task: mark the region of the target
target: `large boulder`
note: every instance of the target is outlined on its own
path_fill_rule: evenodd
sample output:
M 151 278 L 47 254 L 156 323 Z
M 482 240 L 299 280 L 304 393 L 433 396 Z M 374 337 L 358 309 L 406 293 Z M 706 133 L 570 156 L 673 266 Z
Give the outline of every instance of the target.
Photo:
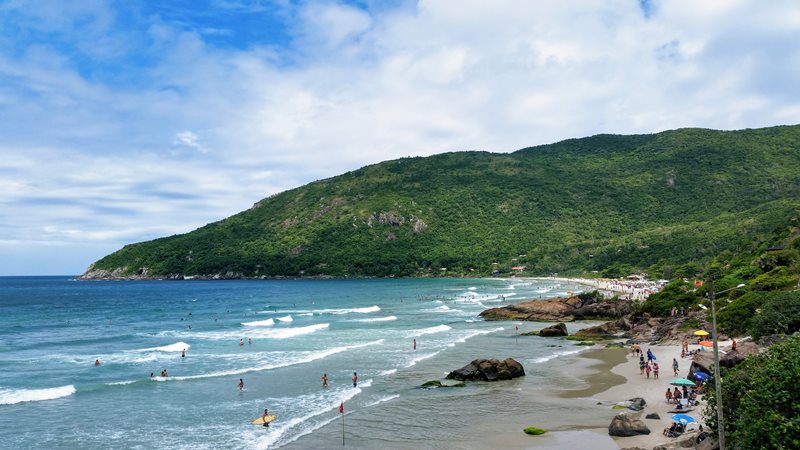
M 623 437 L 634 436 L 644 434 L 650 434 L 650 430 L 643 421 L 626 413 L 620 413 L 615 416 L 608 428 L 609 435 Z
M 488 381 L 507 380 L 525 375 L 524 369 L 521 364 L 512 358 L 508 358 L 504 360 L 492 359 L 477 359 L 463 367 L 449 373 L 445 379 L 453 379 L 463 381 Z
M 622 316 L 630 311 L 630 301 L 617 299 L 598 302 L 595 298 L 576 296 L 565 298 L 557 298 L 529 301 L 497 308 L 489 308 L 480 313 L 480 316 L 487 320 L 518 320 L 541 321 L 573 321 L 577 319 L 604 319 Z
M 733 367 L 749 356 L 754 356 L 759 354 L 759 347 L 753 341 L 745 341 L 738 343 L 736 351 L 728 351 L 725 355 L 720 358 L 720 366 L 729 368 Z
M 562 322 L 561 322 L 551 326 L 543 329 L 539 331 L 538 335 L 544 337 L 550 337 L 569 336 L 566 325 Z

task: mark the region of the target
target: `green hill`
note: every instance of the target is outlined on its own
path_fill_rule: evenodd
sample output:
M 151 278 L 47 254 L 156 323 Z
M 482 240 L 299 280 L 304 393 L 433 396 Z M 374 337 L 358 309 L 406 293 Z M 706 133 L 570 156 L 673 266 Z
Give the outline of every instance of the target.
M 736 131 L 683 129 L 648 135 L 601 135 L 523 149 L 510 154 L 460 152 L 382 162 L 259 200 L 251 209 L 185 234 L 129 245 L 93 263 L 86 275 L 163 277 L 187 275 L 232 277 L 289 276 L 393 276 L 484 275 L 523 264 L 528 274 L 596 272 L 614 276 L 642 268 L 657 276 L 687 264 L 702 263 L 725 250 L 736 251 L 784 224 L 800 210 L 800 125 Z

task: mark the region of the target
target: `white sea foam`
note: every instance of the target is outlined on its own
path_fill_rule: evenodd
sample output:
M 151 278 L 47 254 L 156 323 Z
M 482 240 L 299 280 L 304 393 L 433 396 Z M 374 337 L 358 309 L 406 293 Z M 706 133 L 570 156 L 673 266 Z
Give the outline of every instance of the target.
M 313 316 L 313 312 L 305 312 L 303 313 L 296 314 L 299 316 Z
M 447 331 L 451 329 L 451 327 L 447 325 L 440 325 L 436 326 L 430 327 L 424 329 L 412 330 L 410 332 L 410 337 L 416 337 L 424 335 L 429 334 L 437 333 Z
M 350 350 L 375 345 L 380 345 L 384 343 L 384 339 L 364 343 L 338 347 L 319 351 L 307 352 L 297 352 L 293 354 L 284 355 L 282 360 L 279 356 L 270 360 L 270 363 L 264 363 L 255 366 L 201 374 L 184 376 L 156 377 L 150 379 L 154 381 L 179 381 L 229 376 L 239 375 L 252 372 L 262 371 L 302 364 L 325 358 L 329 356 Z
M 179 342 L 177 343 L 159 347 L 150 348 L 135 350 L 130 351 L 137 352 L 180 352 L 189 348 L 190 348 L 190 345 L 184 342 Z
M 389 369 L 391 370 L 386 370 L 379 373 L 380 376 L 387 376 L 395 374 L 397 371 L 397 369 Z
M 308 408 L 311 412 L 300 417 L 284 418 L 276 425 L 270 427 L 270 433 L 259 438 L 257 444 L 257 448 L 265 448 L 280 447 L 295 441 L 301 437 L 307 435 L 339 418 L 339 413 L 318 422 L 311 421 L 316 417 L 337 410 L 340 404 L 344 404 L 346 415 L 348 407 L 347 402 L 362 392 L 362 388 L 371 387 L 372 379 L 360 383 L 359 387 L 342 389 L 335 393 L 335 398 L 315 396 L 316 397 L 287 399 L 287 402 L 308 404 Z M 298 428 L 296 433 L 289 436 L 284 436 Z
M 460 338 L 455 342 L 462 343 L 466 342 L 466 340 L 479 335 L 489 334 L 504 330 L 503 326 L 491 329 L 479 330 L 472 331 Z
M 407 368 L 411 367 L 415 365 L 419 362 L 433 357 L 440 353 L 442 351 L 438 351 L 436 352 L 427 354 L 414 358 L 403 367 Z
M 30 402 L 50 400 L 69 396 L 75 393 L 76 390 L 73 384 L 54 388 L 34 389 L 0 389 L 0 405 L 10 405 L 25 402 Z
M 286 315 L 288 316 L 276 318 L 276 320 L 280 321 L 281 322 L 292 322 L 293 320 L 292 316 L 290 315 Z
M 473 291 L 477 290 L 477 287 L 469 287 L 468 290 Z
M 455 313 L 464 312 L 458 309 L 452 309 L 446 305 L 445 305 L 440 306 L 435 308 L 422 310 L 421 312 L 430 313 Z
M 588 348 L 583 348 L 581 349 L 571 350 L 559 352 L 553 354 L 538 358 L 533 360 L 534 363 L 543 363 L 559 357 L 580 353 Z
M 136 382 L 136 380 L 128 380 L 126 381 L 112 382 L 106 383 L 106 385 L 113 386 L 127 385 L 132 384 Z
M 354 322 L 366 322 L 364 323 L 373 322 L 379 322 L 392 321 L 397 320 L 397 316 L 388 316 L 384 317 L 372 318 L 357 319 L 353 319 Z
M 539 289 L 535 291 L 535 292 L 540 294 L 549 292 L 552 290 L 549 288 L 542 288 L 544 289 Z
M 370 307 L 354 308 L 325 309 L 315 310 L 311 311 L 312 313 L 319 314 L 333 314 L 340 315 L 338 314 L 361 313 L 368 313 L 377 312 L 381 310 L 380 306 L 374 305 Z
M 189 337 L 204 340 L 227 340 L 238 341 L 243 338 L 284 339 L 311 333 L 329 328 L 330 323 L 322 323 L 302 327 L 282 328 L 278 329 L 270 327 L 252 327 L 244 331 L 242 329 L 225 331 L 194 332 L 190 331 L 167 331 L 159 333 L 160 336 L 177 335 L 183 337 Z
M 261 326 L 272 326 L 274 325 L 274 321 L 271 317 L 270 319 L 258 321 L 246 322 L 240 323 L 244 326 L 250 326 L 254 327 Z
M 400 395 L 399 394 L 395 394 L 393 395 L 387 396 L 379 399 L 375 401 L 364 405 L 364 407 L 369 407 L 377 405 L 400 397 Z

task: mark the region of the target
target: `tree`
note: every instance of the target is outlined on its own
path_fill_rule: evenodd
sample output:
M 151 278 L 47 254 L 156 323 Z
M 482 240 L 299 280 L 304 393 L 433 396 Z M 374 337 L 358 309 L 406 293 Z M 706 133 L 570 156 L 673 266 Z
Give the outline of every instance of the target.
M 797 401 L 800 397 L 800 337 L 795 336 L 773 346 L 764 354 L 747 358 L 741 364 L 729 369 L 721 368 L 723 384 L 722 401 L 725 419 L 725 441 L 737 449 L 793 449 L 800 448 L 800 405 Z M 707 423 L 716 434 L 717 427 L 716 414 L 717 401 L 712 391 L 708 391 L 709 397 L 705 413 Z

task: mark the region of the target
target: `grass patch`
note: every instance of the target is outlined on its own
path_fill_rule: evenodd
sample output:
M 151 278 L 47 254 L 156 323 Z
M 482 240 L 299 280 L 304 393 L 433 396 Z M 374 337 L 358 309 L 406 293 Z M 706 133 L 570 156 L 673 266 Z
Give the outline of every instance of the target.
M 679 330 L 684 332 L 693 330 L 697 330 L 700 326 L 700 321 L 697 319 L 691 319 L 686 321 L 681 325 L 679 326 Z
M 594 345 L 594 342 L 592 341 L 582 341 L 574 344 L 574 345 L 579 346 L 589 346 Z

